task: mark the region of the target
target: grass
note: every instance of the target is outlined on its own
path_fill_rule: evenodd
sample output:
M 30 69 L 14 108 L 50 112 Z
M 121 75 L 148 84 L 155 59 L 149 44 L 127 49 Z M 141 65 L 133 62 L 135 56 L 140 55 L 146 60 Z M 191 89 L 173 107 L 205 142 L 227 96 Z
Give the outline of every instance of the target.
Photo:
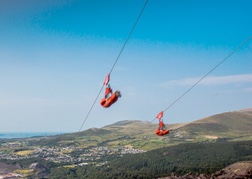
M 68 165 L 62 166 L 65 168 L 73 168 L 77 166 L 73 164 L 74 165 Z
M 31 154 L 32 152 L 33 154 L 33 150 L 22 150 L 24 151 L 20 151 L 16 152 L 16 155 L 22 156 L 26 156 Z
M 61 153 L 64 154 L 68 154 L 72 152 L 72 150 L 66 149 L 64 150 L 62 150 Z
M 20 170 L 16 170 L 12 173 L 15 173 L 23 175 L 24 177 L 28 177 L 34 175 L 34 171 L 29 169 L 18 169 Z
M 13 149 L 4 147 L 5 148 L 0 148 L 0 153 L 3 154 L 9 154 L 13 153 Z M 0 147 L 1 147 L 1 146 L 0 145 Z

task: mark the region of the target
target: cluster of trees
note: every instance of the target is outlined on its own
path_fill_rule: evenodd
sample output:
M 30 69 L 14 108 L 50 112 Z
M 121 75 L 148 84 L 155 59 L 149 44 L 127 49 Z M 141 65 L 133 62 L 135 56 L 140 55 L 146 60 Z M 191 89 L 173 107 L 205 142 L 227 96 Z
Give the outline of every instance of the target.
M 194 143 L 182 144 L 175 146 L 163 148 L 140 154 L 125 155 L 119 158 L 106 158 L 106 160 L 111 159 L 105 165 L 99 166 L 86 166 L 70 168 L 60 167 L 51 168 L 50 177 L 55 179 L 90 178 L 119 178 L 154 178 L 167 176 L 173 173 L 181 175 L 191 172 L 196 173 L 203 173 L 208 174 L 213 173 L 235 162 L 247 160 L 252 160 L 252 141 L 245 141 L 241 142 L 228 142 L 206 143 Z

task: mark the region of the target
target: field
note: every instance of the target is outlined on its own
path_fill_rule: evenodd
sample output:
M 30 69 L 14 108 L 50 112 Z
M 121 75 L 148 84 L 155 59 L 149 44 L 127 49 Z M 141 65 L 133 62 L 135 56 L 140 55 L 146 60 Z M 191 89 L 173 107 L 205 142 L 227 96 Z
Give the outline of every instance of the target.
M 24 150 L 16 152 L 15 153 L 15 154 L 21 156 L 25 156 L 29 155 L 33 153 L 33 150 Z

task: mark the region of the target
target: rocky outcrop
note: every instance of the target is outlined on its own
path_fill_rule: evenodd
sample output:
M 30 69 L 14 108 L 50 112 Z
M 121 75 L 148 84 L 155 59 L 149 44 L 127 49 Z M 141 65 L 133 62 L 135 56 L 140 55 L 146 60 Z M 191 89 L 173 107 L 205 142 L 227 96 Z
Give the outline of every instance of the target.
M 213 174 L 211 177 L 214 178 L 222 179 L 227 178 L 252 178 L 252 161 L 246 161 L 242 162 L 238 162 L 234 164 L 230 165 L 227 167 Z
M 45 178 L 49 175 L 50 171 L 48 168 L 43 165 L 39 163 L 32 163 L 29 167 L 29 168 L 34 170 L 35 172 L 34 178 Z
M 219 171 L 218 171 L 211 175 L 202 174 L 198 174 L 188 173 L 182 176 L 178 176 L 173 174 L 172 175 L 168 177 L 160 178 L 158 179 L 196 179 L 194 178 L 201 179 L 225 179 L 229 178 L 244 179 L 251 179 L 252 177 L 252 161 L 245 161 L 241 162 L 238 162 L 228 166 L 225 168 Z

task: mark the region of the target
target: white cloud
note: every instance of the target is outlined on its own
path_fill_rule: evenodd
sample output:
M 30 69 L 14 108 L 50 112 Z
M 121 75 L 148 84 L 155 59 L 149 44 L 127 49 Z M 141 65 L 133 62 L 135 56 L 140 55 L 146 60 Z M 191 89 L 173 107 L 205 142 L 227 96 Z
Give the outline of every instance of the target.
M 166 88 L 176 86 L 191 86 L 197 83 L 198 81 L 199 83 L 196 85 L 218 85 L 235 84 L 239 84 L 252 83 L 252 74 L 242 74 L 238 75 L 220 76 L 214 76 L 206 77 L 203 79 L 202 80 L 201 79 L 203 77 L 187 78 L 179 80 L 172 80 L 164 83 L 159 86 Z M 199 82 L 199 80 L 200 80 L 202 81 Z

